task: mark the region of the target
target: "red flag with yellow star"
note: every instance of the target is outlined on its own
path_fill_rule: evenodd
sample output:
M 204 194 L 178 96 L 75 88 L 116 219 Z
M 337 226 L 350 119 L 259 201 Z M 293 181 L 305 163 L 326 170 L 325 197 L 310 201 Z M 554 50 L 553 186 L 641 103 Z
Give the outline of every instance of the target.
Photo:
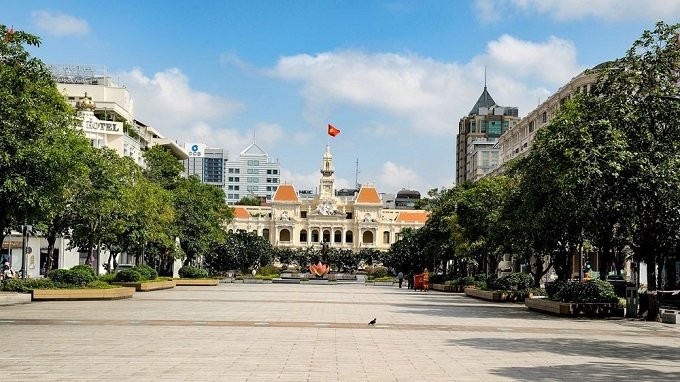
M 333 126 L 334 125 L 328 124 L 328 134 L 333 137 L 337 136 L 340 132 L 340 130 Z

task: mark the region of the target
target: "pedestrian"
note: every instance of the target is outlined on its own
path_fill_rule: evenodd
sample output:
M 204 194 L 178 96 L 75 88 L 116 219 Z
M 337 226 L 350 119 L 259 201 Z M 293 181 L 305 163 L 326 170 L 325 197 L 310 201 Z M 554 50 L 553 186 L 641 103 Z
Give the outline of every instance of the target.
M 413 282 L 413 278 L 414 276 L 412 271 L 410 271 L 407 277 L 407 285 L 408 289 L 413 289 L 414 287 Z
M 403 288 L 402 287 L 404 276 L 404 274 L 400 271 L 397 276 L 398 277 L 399 287 L 399 288 Z

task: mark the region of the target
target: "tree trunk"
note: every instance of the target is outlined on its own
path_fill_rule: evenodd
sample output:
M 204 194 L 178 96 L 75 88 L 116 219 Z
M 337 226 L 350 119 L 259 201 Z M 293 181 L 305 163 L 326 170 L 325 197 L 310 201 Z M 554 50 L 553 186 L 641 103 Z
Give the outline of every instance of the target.
M 53 258 L 54 250 L 56 239 L 56 232 L 52 229 L 48 231 L 48 235 L 47 239 L 48 243 L 47 252 L 47 256 L 44 274 L 46 278 L 48 274 L 52 269 L 53 265 Z

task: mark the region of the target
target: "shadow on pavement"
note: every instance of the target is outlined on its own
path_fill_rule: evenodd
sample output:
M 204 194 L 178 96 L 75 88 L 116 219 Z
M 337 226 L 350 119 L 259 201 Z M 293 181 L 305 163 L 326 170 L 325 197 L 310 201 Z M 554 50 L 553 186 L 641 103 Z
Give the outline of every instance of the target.
M 655 381 L 676 381 L 680 380 L 680 372 L 665 372 L 646 368 L 644 365 L 637 365 L 628 363 L 624 364 L 598 363 L 586 363 L 575 365 L 564 365 L 540 367 L 510 367 L 490 370 L 490 373 L 497 375 L 504 378 L 509 378 L 521 381 L 610 381 L 624 382 Z
M 564 320 L 566 318 L 561 318 L 542 314 L 538 314 L 529 310 L 525 305 L 516 303 L 505 303 L 502 305 L 490 305 L 486 302 L 478 303 L 471 301 L 462 300 L 459 302 L 453 302 L 449 304 L 440 303 L 436 304 L 392 304 L 398 308 L 403 308 L 397 313 L 412 313 L 426 315 L 456 318 L 483 318 L 516 319 L 546 321 Z
M 556 339 L 552 338 L 540 339 L 530 339 L 522 338 L 518 339 L 506 338 L 473 338 L 454 340 L 449 341 L 450 346 L 459 346 L 490 350 L 502 350 L 513 349 L 516 353 L 531 352 L 546 352 L 560 355 L 618 359 L 632 362 L 639 361 L 680 361 L 680 354 L 675 347 L 660 345 L 598 340 L 589 340 L 586 335 L 581 338 L 566 338 Z M 621 336 L 626 336 L 623 331 Z M 679 378 L 669 380 L 680 380 Z M 622 374 L 617 371 L 617 375 Z

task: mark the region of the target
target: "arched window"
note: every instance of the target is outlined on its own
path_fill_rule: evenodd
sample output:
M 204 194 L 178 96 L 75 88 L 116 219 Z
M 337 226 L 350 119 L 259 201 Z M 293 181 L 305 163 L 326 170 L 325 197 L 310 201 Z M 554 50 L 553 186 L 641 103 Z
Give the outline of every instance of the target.
M 307 231 L 303 229 L 303 230 L 300 231 L 300 243 L 306 243 L 307 241 Z
M 317 243 L 319 242 L 319 231 L 315 229 L 313 230 L 312 231 L 312 242 Z
M 388 231 L 384 231 L 383 234 L 383 243 L 386 244 L 390 244 L 390 232 Z
M 334 233 L 334 242 L 337 243 L 341 243 L 342 241 L 342 232 L 340 230 L 336 230 Z
M 345 236 L 345 243 L 352 243 L 353 241 L 353 235 L 352 231 L 346 231 Z
M 367 244 L 372 244 L 374 241 L 373 232 L 369 231 L 365 231 L 363 234 L 362 239 L 362 243 Z
M 331 236 L 330 230 L 324 230 L 323 233 L 323 241 L 331 243 L 330 242 L 330 234 Z
M 282 229 L 280 232 L 279 237 L 279 241 L 282 242 L 290 242 L 291 240 L 291 234 L 289 230 L 287 229 Z
M 266 228 L 262 230 L 262 236 L 265 240 L 270 241 L 270 230 Z

